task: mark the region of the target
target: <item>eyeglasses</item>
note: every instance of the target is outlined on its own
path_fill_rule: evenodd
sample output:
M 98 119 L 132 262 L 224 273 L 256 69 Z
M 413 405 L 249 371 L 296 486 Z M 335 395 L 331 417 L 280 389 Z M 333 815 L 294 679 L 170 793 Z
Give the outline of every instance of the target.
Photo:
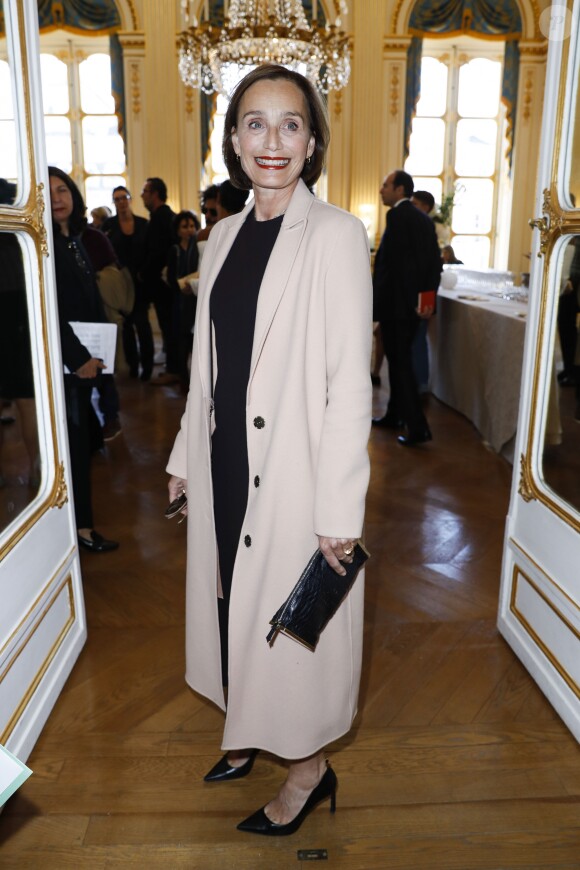
M 132 198 L 128 195 L 120 195 L 113 197 L 113 203 L 117 203 L 131 199 Z
M 216 208 L 209 208 L 204 206 L 201 208 L 202 214 L 211 216 L 212 217 L 217 217 L 218 213 Z

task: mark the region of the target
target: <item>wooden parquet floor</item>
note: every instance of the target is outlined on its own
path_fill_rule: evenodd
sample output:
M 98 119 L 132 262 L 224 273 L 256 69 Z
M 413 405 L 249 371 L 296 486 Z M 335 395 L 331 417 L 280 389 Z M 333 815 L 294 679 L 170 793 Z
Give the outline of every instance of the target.
M 202 868 L 206 870 L 273 870 L 306 866 L 297 856 L 298 849 L 327 849 L 326 866 L 351 870 L 480 870 L 580 868 L 580 754 L 578 746 L 495 628 L 504 524 L 512 468 L 485 448 L 470 423 L 431 398 L 427 406 L 435 441 L 414 451 L 399 447 L 392 433 L 372 432 L 371 449 L 373 468 L 367 515 L 367 542 L 372 554 L 367 573 L 366 643 L 359 715 L 351 734 L 330 747 L 330 757 L 340 782 L 335 816 L 322 804 L 294 837 L 278 839 L 256 838 L 236 832 L 235 823 L 268 800 L 285 774 L 277 760 L 261 754 L 250 777 L 227 785 L 204 785 L 202 776 L 220 755 L 221 713 L 189 690 L 184 681 L 184 528 L 162 518 L 166 500 L 165 461 L 185 403 L 175 389 L 121 380 L 123 433 L 94 464 L 97 528 L 123 542 L 117 553 L 82 557 L 89 640 L 28 762 L 35 772 L 0 815 L 0 868 L 69 868 Z M 378 412 L 385 395 L 375 390 Z

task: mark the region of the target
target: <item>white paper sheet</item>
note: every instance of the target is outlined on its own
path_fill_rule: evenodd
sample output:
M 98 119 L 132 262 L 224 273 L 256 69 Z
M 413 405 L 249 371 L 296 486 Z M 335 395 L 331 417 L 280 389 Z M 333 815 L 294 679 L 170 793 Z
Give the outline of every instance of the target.
M 32 773 L 30 769 L 4 747 L 0 745 L 0 806 L 2 806 L 8 799 L 23 783 Z
M 102 371 L 106 374 L 113 374 L 115 358 L 117 325 L 109 323 L 70 322 L 71 327 L 81 342 L 89 351 L 93 358 L 104 360 L 106 368 Z M 66 366 L 65 372 L 70 373 Z

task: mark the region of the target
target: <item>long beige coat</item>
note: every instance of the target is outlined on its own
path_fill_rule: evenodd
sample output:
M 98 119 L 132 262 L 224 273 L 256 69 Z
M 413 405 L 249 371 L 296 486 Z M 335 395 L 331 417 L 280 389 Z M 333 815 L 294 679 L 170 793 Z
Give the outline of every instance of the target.
M 344 603 L 326 628 L 314 653 L 280 634 L 270 648 L 266 641 L 270 618 L 286 598 L 318 544 L 317 535 L 356 538 L 362 534 L 365 497 L 369 478 L 368 441 L 371 413 L 370 357 L 372 325 L 372 294 L 367 235 L 361 222 L 350 214 L 314 198 L 300 180 L 290 202 L 260 288 L 247 397 L 247 435 L 249 466 L 248 501 L 232 580 L 229 641 L 229 687 L 223 749 L 258 747 L 289 759 L 307 757 L 349 730 L 356 713 L 362 650 L 364 576 L 362 572 Z M 211 481 L 212 381 L 216 376 L 209 310 L 210 290 L 251 204 L 244 212 L 217 223 L 208 240 L 200 282 L 190 389 L 186 411 L 167 467 L 169 473 L 186 479 L 189 505 L 186 624 L 186 678 L 191 687 L 225 709 L 221 678 L 217 599 L 218 578 Z

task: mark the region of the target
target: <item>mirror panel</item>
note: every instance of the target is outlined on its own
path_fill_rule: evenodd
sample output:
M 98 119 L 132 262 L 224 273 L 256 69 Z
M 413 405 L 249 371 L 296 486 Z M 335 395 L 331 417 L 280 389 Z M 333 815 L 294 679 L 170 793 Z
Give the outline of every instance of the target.
M 27 289 L 24 264 L 26 252 L 15 233 L 0 231 L 0 363 L 0 537 L 34 499 L 38 493 L 41 481 L 41 467 L 35 395 L 35 383 Z
M 543 481 L 548 488 L 575 511 L 580 513 L 580 282 L 580 235 L 567 236 L 566 244 L 559 249 L 556 273 L 558 277 L 557 298 L 556 336 L 552 344 L 553 352 L 546 381 L 547 398 L 542 457 Z
M 9 29 L 12 16 L 7 16 L 5 8 L 6 4 L 0 0 L 0 28 L 4 25 L 7 31 L 0 30 L 0 207 L 17 203 L 21 196 L 21 185 L 19 181 L 21 174 L 21 151 L 19 147 L 18 120 L 14 109 L 16 100 L 16 85 L 14 55 L 12 48 L 11 34 Z

